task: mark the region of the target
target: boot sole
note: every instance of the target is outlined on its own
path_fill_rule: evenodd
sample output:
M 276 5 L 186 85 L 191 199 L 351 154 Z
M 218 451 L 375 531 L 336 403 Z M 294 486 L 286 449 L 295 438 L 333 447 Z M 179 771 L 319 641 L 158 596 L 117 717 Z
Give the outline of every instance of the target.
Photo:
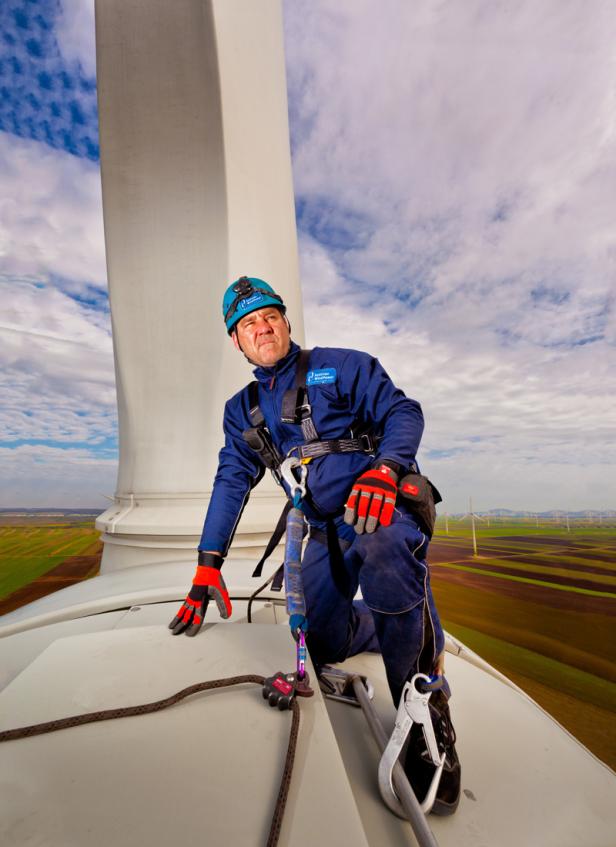
M 442 800 L 436 799 L 431 810 L 431 814 L 434 814 L 438 816 L 449 816 L 454 814 L 458 807 L 460 800 L 460 795 L 459 793 L 456 799 L 453 803 L 448 803 Z

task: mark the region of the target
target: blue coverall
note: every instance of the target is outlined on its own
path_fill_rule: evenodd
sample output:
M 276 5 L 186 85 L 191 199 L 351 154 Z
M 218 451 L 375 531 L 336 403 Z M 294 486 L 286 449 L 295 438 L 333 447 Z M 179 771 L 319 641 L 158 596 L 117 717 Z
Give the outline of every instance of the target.
M 445 641 L 431 592 L 426 556 L 428 541 L 400 497 L 390 527 L 378 526 L 374 533 L 359 535 L 341 519 L 346 501 L 355 480 L 378 460 L 392 460 L 406 471 L 414 462 L 424 425 L 420 405 L 395 387 L 377 359 L 359 351 L 330 348 L 313 348 L 306 382 L 312 417 L 320 440 L 349 437 L 351 426 L 368 425 L 378 440 L 376 455 L 359 452 L 333 454 L 313 459 L 308 466 L 308 486 L 312 507 L 304 506 L 311 534 L 301 563 L 308 622 L 307 642 L 313 660 L 318 664 L 341 661 L 364 650 L 381 652 L 395 705 L 405 683 L 417 670 L 430 673 Z M 225 437 L 199 549 L 226 554 L 251 489 L 263 478 L 264 466 L 241 436 L 251 426 L 248 391 L 245 387 L 227 402 L 223 422 Z M 275 445 L 284 457 L 294 447 L 305 443 L 300 425 L 282 423 L 281 409 L 283 394 L 294 386 L 299 347 L 293 343 L 289 353 L 273 367 L 257 367 L 253 372 L 259 383 L 259 405 Z M 333 522 L 342 552 L 332 557 L 324 536 L 328 519 Z M 353 600 L 359 585 L 364 601 Z

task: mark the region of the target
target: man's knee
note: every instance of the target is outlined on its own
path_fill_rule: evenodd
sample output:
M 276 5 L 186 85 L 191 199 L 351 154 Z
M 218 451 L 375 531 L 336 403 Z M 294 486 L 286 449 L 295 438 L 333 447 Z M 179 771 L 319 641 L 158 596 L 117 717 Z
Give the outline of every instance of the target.
M 371 610 L 388 614 L 397 614 L 409 611 L 425 600 L 428 574 L 425 559 L 427 539 L 411 521 L 405 521 L 388 527 L 381 527 L 364 544 L 364 555 L 359 577 L 363 597 Z

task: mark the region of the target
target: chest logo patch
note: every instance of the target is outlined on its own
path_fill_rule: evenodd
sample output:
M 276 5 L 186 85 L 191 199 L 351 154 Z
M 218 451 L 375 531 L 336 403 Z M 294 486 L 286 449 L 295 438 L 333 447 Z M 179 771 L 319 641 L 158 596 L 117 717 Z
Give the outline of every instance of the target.
M 324 368 L 326 369 L 312 370 L 307 373 L 306 384 L 308 386 L 315 386 L 335 383 L 337 378 L 337 373 L 335 368 Z

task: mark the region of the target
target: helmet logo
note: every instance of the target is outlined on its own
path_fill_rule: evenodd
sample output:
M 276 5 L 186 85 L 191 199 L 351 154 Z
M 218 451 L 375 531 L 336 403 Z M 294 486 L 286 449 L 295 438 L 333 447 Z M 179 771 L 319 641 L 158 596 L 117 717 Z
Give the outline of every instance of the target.
M 238 305 L 238 310 L 244 311 L 264 299 L 264 295 L 256 291 L 246 299 L 242 299 Z

